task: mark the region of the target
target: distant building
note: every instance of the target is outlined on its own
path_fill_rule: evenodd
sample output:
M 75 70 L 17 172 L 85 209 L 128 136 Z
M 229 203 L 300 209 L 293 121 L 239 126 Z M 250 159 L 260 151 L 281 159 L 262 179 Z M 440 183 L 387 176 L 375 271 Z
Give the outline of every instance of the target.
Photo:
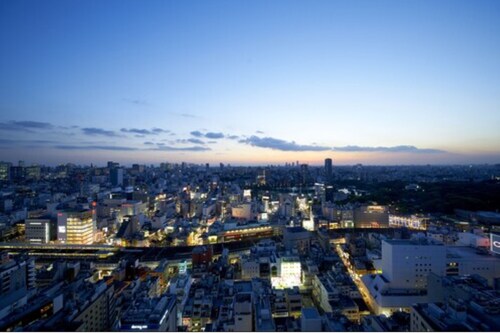
M 94 241 L 94 235 L 96 228 L 95 218 L 92 210 L 82 210 L 80 211 L 62 211 L 57 214 L 57 237 L 59 242 L 65 244 L 91 245 Z
M 123 186 L 124 174 L 124 170 L 123 168 L 115 167 L 117 168 L 112 168 L 110 171 L 110 179 L 112 186 Z
M 30 218 L 25 220 L 25 238 L 27 242 L 34 244 L 46 244 L 55 238 L 55 225 L 49 217 L 45 218 Z
M 354 226 L 357 228 L 378 228 L 380 227 L 385 228 L 389 226 L 389 214 L 388 210 L 386 206 L 378 206 L 370 205 L 368 206 L 362 206 L 355 209 L 353 214 L 354 222 Z
M 325 173 L 325 177 L 327 181 L 330 181 L 332 177 L 333 173 L 332 164 L 332 159 L 330 158 L 326 158 L 324 162 Z
M 12 163 L 8 162 L 0 162 L 0 181 L 8 181 L 11 179 L 10 174 L 10 170 L 12 166 Z

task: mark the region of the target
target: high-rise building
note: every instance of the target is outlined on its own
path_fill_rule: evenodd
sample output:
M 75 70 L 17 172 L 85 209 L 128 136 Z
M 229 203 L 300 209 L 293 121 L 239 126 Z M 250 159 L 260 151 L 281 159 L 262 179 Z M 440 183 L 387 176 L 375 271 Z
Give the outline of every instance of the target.
M 330 181 L 332 177 L 333 173 L 332 164 L 332 159 L 330 158 L 326 158 L 325 161 L 325 177 L 327 181 Z
M 89 245 L 93 243 L 94 239 L 94 235 L 96 228 L 96 223 L 93 212 L 92 210 L 84 210 L 80 211 L 69 211 L 59 212 L 57 215 L 57 237 L 59 242 L 67 244 L 74 244 Z
M 41 170 L 40 166 L 36 165 L 31 165 L 33 166 L 26 167 L 25 170 L 25 175 L 26 179 L 31 180 L 39 180 L 41 175 Z
M 12 164 L 13 163 L 7 162 L 0 162 L 0 181 L 6 181 L 10 180 L 10 171 Z
M 24 167 L 20 166 L 11 166 L 10 169 L 10 179 L 14 181 L 20 181 L 24 179 Z
M 123 168 L 112 168 L 110 171 L 110 180 L 112 185 L 115 186 L 123 186 L 124 172 Z

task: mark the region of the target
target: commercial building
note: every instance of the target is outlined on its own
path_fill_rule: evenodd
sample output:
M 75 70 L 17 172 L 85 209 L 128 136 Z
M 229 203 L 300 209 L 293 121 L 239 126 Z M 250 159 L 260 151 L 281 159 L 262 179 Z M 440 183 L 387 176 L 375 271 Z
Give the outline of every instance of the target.
M 67 244 L 89 245 L 93 243 L 96 226 L 95 215 L 93 210 L 82 210 L 80 211 L 62 211 L 57 214 L 57 238 L 60 243 Z
M 394 311 L 402 309 L 409 311 L 412 303 L 425 302 L 427 298 L 427 275 L 432 272 L 441 275 L 445 275 L 446 263 L 446 249 L 444 245 L 435 243 L 426 238 L 406 240 L 382 240 L 382 274 L 364 275 L 362 279 L 363 292 L 368 295 L 371 308 L 378 314 L 390 315 Z
M 388 210 L 386 206 L 381 206 L 369 205 L 367 206 L 362 206 L 355 209 L 353 213 L 354 223 L 355 228 L 385 228 L 389 226 L 389 214 Z
M 45 218 L 30 218 L 25 220 L 25 238 L 27 242 L 34 244 L 46 244 L 55 238 L 55 224 L 49 216 Z
M 415 215 L 405 216 L 399 215 L 395 215 L 389 214 L 389 227 L 405 227 L 411 229 L 422 230 L 426 230 L 429 220 L 429 218 L 423 216 Z

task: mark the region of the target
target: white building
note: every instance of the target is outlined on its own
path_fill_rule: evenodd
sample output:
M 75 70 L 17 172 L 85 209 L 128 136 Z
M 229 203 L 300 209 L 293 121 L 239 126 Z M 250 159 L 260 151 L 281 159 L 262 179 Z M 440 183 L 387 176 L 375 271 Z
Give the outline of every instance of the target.
M 369 299 L 370 307 L 374 310 L 376 314 L 383 314 L 390 315 L 391 312 L 402 309 L 408 311 L 413 303 L 422 302 L 426 302 L 427 275 L 432 272 L 438 275 L 444 275 L 446 271 L 446 247 L 441 244 L 434 243 L 425 238 L 420 239 L 404 240 L 382 240 L 382 274 L 372 275 L 366 275 L 362 277 L 363 293 L 366 293 Z
M 271 282 L 273 287 L 279 289 L 298 287 L 302 285 L 301 279 L 302 273 L 302 269 L 300 259 L 298 256 L 282 256 L 277 258 L 278 268 L 277 275 L 275 278 L 272 273 Z

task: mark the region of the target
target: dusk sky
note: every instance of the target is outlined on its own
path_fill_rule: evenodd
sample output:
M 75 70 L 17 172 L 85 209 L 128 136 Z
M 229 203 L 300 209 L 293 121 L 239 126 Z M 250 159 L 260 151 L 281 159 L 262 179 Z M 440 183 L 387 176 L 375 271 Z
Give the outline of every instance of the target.
M 103 164 L 109 160 L 125 163 L 193 162 L 228 163 L 236 165 L 274 164 L 297 161 L 319 165 L 327 157 L 333 158 L 335 164 L 419 164 L 500 163 L 500 1 L 200 1 L 14 1 L 0 0 L 0 161 L 52 164 L 68 162 Z

